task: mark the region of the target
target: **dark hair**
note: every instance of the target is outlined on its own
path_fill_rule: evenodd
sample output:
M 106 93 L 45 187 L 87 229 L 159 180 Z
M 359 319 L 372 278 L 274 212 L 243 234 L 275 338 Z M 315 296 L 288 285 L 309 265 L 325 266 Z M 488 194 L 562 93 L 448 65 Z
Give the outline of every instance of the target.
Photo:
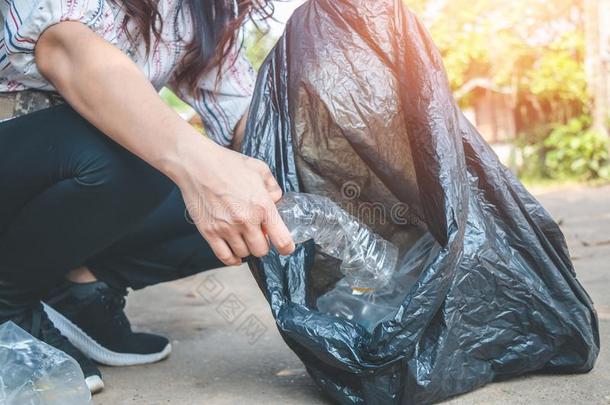
M 176 73 L 176 82 L 187 91 L 195 92 L 199 78 L 221 63 L 235 45 L 238 38 L 239 31 L 246 18 L 255 14 L 259 17 L 266 18 L 271 17 L 273 10 L 272 4 L 267 0 L 181 0 L 180 7 L 187 6 L 190 11 L 194 35 L 191 41 L 187 44 L 186 53 Z M 122 24 L 128 35 L 130 35 L 126 28 L 129 21 L 134 22 L 146 44 L 146 51 L 150 51 L 151 36 L 160 41 L 163 22 L 158 9 L 158 0 L 111 0 L 123 6 L 126 16 Z

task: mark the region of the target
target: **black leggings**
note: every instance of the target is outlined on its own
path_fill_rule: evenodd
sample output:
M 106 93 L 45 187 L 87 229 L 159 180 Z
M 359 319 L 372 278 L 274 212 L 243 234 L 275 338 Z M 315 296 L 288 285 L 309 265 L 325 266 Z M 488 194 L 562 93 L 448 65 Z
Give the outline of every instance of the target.
M 4 313 L 24 307 L 39 299 L 70 270 L 86 264 L 99 279 L 120 288 L 129 287 L 136 289 L 160 282 L 181 278 L 205 270 L 222 266 L 207 243 L 187 219 L 184 202 L 178 189 L 168 178 L 97 130 L 67 105 L 61 105 L 0 123 L 0 324 Z

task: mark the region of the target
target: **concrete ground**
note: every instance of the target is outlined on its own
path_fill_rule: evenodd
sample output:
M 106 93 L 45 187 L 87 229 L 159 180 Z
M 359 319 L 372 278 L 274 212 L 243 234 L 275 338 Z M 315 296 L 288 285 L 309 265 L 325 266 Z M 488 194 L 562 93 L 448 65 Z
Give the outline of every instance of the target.
M 174 351 L 169 359 L 154 365 L 126 368 L 102 368 L 107 389 L 94 397 L 94 404 L 104 405 L 137 404 L 203 404 L 218 405 L 243 403 L 254 404 L 329 404 L 308 376 L 299 360 L 286 346 L 276 330 L 265 300 L 246 267 L 216 270 L 191 278 L 131 293 L 127 309 L 136 329 L 159 332 L 171 337 Z M 602 350 L 595 369 L 586 375 L 552 376 L 532 376 L 490 385 L 446 402 L 453 405 L 472 404 L 610 404 L 610 352 L 607 346 L 610 341 L 610 192 L 610 186 L 598 188 L 574 187 L 534 192 L 562 226 L 567 238 L 579 278 L 594 300 L 600 319 Z

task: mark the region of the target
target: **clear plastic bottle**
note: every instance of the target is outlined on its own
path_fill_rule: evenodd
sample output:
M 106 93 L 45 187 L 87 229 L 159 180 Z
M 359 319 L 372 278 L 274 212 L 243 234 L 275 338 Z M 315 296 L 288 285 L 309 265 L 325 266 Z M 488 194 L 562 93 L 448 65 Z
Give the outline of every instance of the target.
M 280 215 L 290 231 L 295 243 L 300 243 L 312 239 L 320 248 L 323 252 L 342 261 L 340 269 L 350 287 L 359 292 L 381 288 L 389 282 L 395 269 L 398 258 L 398 250 L 396 246 L 377 235 L 346 212 L 328 198 L 312 194 L 287 192 L 277 204 L 278 210 Z
M 389 282 L 380 288 L 362 292 L 356 291 L 343 279 L 337 282 L 333 289 L 317 298 L 317 306 L 320 311 L 355 321 L 371 331 L 379 324 L 393 318 L 408 293 L 416 283 L 422 272 L 436 256 L 440 247 L 431 234 L 427 233 L 414 244 L 405 255 L 393 274 Z
M 290 231 L 296 244 L 312 239 L 323 252 L 342 261 L 340 270 L 346 276 L 338 281 L 333 289 L 317 298 L 317 306 L 319 311 L 353 320 L 371 331 L 381 322 L 391 319 L 407 294 L 416 282 L 431 257 L 435 257 L 434 250 L 440 248 L 430 233 L 424 235 L 407 253 L 398 267 L 398 248 L 372 231 L 342 209 L 328 198 L 311 194 L 288 192 L 278 203 L 278 211 Z
M 0 325 L 0 405 L 84 405 L 90 402 L 91 395 L 80 367 L 76 361 L 66 354 L 55 348 L 33 337 L 14 323 L 9 321 Z

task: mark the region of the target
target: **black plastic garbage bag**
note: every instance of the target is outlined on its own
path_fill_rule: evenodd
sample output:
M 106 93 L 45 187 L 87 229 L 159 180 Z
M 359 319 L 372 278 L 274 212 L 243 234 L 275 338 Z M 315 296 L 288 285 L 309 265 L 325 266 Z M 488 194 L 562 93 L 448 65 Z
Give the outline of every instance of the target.
M 400 0 L 311 0 L 294 12 L 286 31 L 261 68 L 247 126 L 243 153 L 267 161 L 283 189 L 327 195 L 384 237 L 398 245 L 403 255 L 424 235 L 432 235 L 440 249 L 424 243 L 425 251 L 409 251 L 409 255 L 427 256 L 422 272 L 393 318 L 370 333 L 356 323 L 316 311 L 316 298 L 328 290 L 339 277 L 337 263 L 319 254 L 311 244 L 300 245 L 291 257 L 280 257 L 275 251 L 249 265 L 266 297 L 284 340 L 305 364 L 310 375 L 336 402 L 348 404 L 400 404 L 433 402 L 480 387 L 488 382 L 531 372 L 586 372 L 592 368 L 599 350 L 597 318 L 590 299 L 577 281 L 562 233 L 551 217 L 497 158 L 472 125 L 464 117 L 453 100 L 439 54 L 423 26 Z

